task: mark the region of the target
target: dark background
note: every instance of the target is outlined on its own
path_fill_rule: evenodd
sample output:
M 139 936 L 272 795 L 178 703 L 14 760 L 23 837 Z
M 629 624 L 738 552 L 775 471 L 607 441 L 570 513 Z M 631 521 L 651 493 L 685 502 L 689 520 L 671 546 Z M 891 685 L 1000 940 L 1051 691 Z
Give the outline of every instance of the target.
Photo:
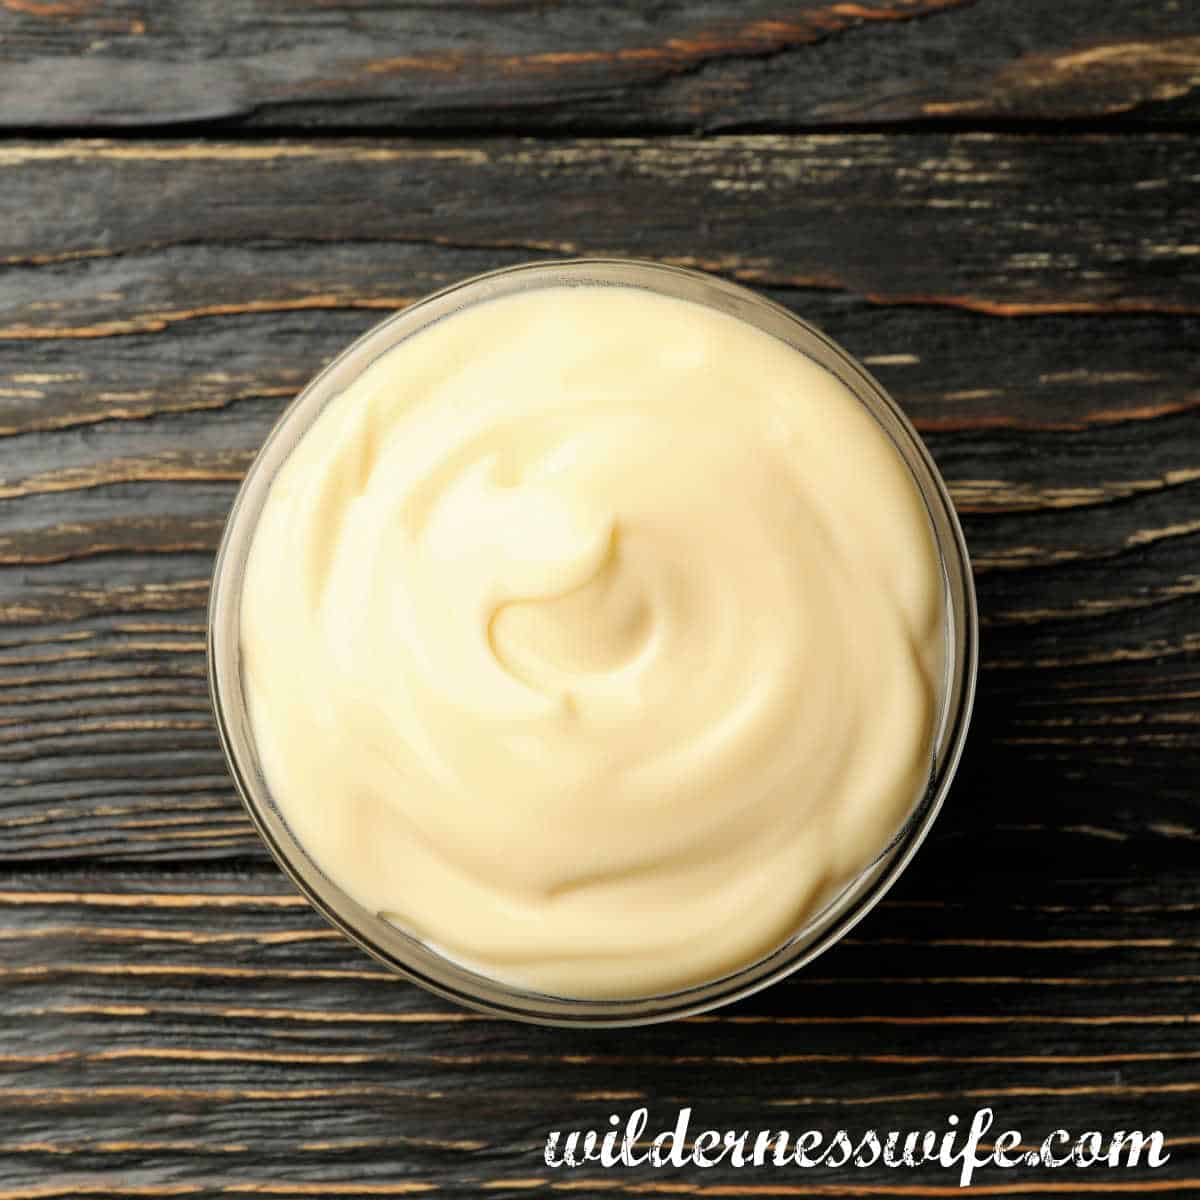
M 697 1128 L 940 1129 L 988 1104 L 1031 1145 L 1053 1129 L 1163 1129 L 1173 1160 L 1159 1171 L 987 1171 L 978 1194 L 1200 1193 L 1200 800 L 1200 8 L 1191 0 L 898 0 L 609 4 L 515 0 L 373 3 L 369 0 L 0 0 L 0 1199 L 191 1195 L 520 1197 L 543 1188 L 612 1196 L 947 1196 L 957 1181 L 940 1171 L 546 1171 L 541 1150 L 548 1129 L 595 1126 L 644 1103 L 657 1130 L 691 1104 Z M 652 1029 L 598 1033 L 527 1028 L 465 1013 L 386 974 L 316 918 L 277 871 L 241 813 L 217 745 L 205 685 L 204 608 L 213 550 L 239 478 L 283 405 L 324 361 L 388 311 L 473 271 L 574 253 L 632 255 L 703 267 L 760 288 L 819 325 L 870 365 L 919 426 L 951 486 L 974 558 L 984 638 L 979 703 L 962 773 L 932 837 L 894 893 L 842 944 L 788 982 L 712 1016 Z

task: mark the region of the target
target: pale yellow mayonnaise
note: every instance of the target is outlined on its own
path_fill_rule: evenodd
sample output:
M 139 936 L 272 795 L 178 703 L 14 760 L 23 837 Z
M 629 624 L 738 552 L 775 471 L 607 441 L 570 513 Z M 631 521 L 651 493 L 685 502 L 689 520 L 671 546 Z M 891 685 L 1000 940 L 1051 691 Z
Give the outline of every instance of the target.
M 461 962 L 501 981 L 577 998 L 645 996 L 715 978 L 769 952 L 887 847 L 927 781 L 943 622 L 940 579 L 928 517 L 906 466 L 871 416 L 831 373 L 780 341 L 729 315 L 631 287 L 553 286 L 468 307 L 391 348 L 325 409 L 276 476 L 254 537 L 242 595 L 243 670 L 251 723 L 272 797 L 317 866 L 354 899 Z

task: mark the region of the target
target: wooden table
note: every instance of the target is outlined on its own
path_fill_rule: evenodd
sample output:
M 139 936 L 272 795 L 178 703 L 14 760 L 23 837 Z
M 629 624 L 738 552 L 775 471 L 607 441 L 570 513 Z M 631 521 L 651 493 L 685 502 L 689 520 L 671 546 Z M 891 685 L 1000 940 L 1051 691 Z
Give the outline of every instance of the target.
M 370 3 L 365 0 L 0 0 L 0 1164 L 0 1199 L 136 1196 L 521 1196 L 545 1186 L 581 1195 L 951 1195 L 956 1174 L 936 1169 L 547 1169 L 542 1151 L 549 1130 L 598 1127 L 642 1104 L 659 1130 L 690 1104 L 696 1128 L 937 1129 L 986 1105 L 1034 1145 L 1050 1130 L 1163 1129 L 1172 1159 L 1162 1168 L 986 1171 L 979 1194 L 1200 1193 L 1200 419 L 1200 10 L 1189 0 L 905 0 L 595 4 L 582 0 Z M 213 550 L 239 478 L 280 409 L 322 362 L 384 314 L 437 286 L 503 263 L 573 254 L 627 254 L 698 266 L 756 286 L 818 324 L 872 366 L 924 433 L 952 489 L 975 560 L 984 649 L 977 714 L 962 775 L 931 839 L 891 898 L 838 947 L 789 982 L 712 1017 L 631 1032 L 566 1032 L 523 1027 L 468 1014 L 387 975 L 313 915 L 267 857 L 235 798 L 214 733 L 205 683 L 204 608 Z

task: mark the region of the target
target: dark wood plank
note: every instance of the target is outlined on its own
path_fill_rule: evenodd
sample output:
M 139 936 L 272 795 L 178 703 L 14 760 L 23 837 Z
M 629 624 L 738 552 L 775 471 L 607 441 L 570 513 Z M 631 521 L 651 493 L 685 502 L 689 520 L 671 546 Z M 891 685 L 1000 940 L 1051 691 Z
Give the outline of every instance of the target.
M 850 292 L 880 303 L 949 305 L 1002 317 L 1073 312 L 1200 313 L 1199 201 L 1200 149 L 1187 135 L 1028 137 L 976 134 L 953 136 L 777 136 L 542 143 L 515 141 L 237 144 L 75 142 L 0 146 L 0 174 L 8 217 L 0 231 L 0 264 L 8 268 L 0 335 L 25 339 L 153 331 L 181 322 L 266 311 L 394 305 L 413 294 L 401 263 L 378 263 L 378 243 L 465 252 L 650 254 L 769 286 Z M 313 287 L 320 253 L 337 253 L 341 271 L 366 274 L 365 295 L 336 284 Z M 88 286 L 106 272 L 106 291 Z
M 1200 148 L 1180 136 L 1049 138 L 942 135 L 645 142 L 265 145 L 75 143 L 0 147 L 0 193 L 12 202 L 0 236 L 0 487 L 0 860 L 10 863 L 264 858 L 232 794 L 212 727 L 203 672 L 204 607 L 212 553 L 239 477 L 287 399 L 331 355 L 393 306 L 472 272 L 557 252 L 633 254 L 708 265 L 764 288 L 865 358 L 925 432 L 964 516 L 981 594 L 985 661 L 977 721 L 960 786 L 927 853 L 954 879 L 976 869 L 962 849 L 981 843 L 987 879 L 1051 868 L 1063 855 L 1109 873 L 1192 861 L 1200 831 L 1197 803 L 1200 592 L 1200 256 L 1196 252 Z
M 540 130 L 710 130 L 735 127 L 780 128 L 866 121 L 1108 118 L 1194 121 L 1200 113 L 1200 24 L 1193 6 L 1166 0 L 1064 0 L 1032 9 L 995 0 L 876 0 L 863 4 L 813 0 L 787 5 L 770 0 L 701 0 L 610 6 L 584 0 L 374 4 L 312 0 L 284 5 L 265 0 L 230 5 L 217 0 L 100 4 L 87 0 L 5 0 L 0 7 L 0 121 L 11 126 L 132 126 L 219 120 L 255 124 Z
M 267 1183 L 287 1197 L 340 1184 L 365 1196 L 410 1184 L 450 1195 L 517 1194 L 524 1179 L 600 1184 L 637 1196 L 669 1184 L 688 1194 L 760 1194 L 756 1188 L 846 1188 L 840 1194 L 947 1195 L 954 1183 L 944 1172 L 856 1169 L 852 1174 L 715 1168 L 698 1175 L 631 1170 L 548 1176 L 540 1156 L 548 1129 L 604 1126 L 609 1114 L 646 1104 L 660 1126 L 691 1104 L 700 1128 L 946 1128 L 946 1116 L 993 1104 L 1001 1123 L 1023 1129 L 1031 1145 L 1055 1128 L 1163 1128 L 1174 1161 L 1156 1171 L 988 1172 L 981 1185 L 1102 1188 L 1109 1183 L 1187 1191 L 1194 1186 L 1200 1064 L 1193 999 L 1200 972 L 1200 889 L 1191 870 L 1132 881 L 1062 875 L 1035 894 L 955 892 L 921 865 L 847 942 L 784 985 L 722 1013 L 666 1027 L 617 1033 L 529 1029 L 460 1011 L 384 973 L 320 921 L 275 875 L 23 875 L 0 877 L 0 1196 L 23 1196 L 35 1186 L 92 1187 L 124 1196 L 134 1183 L 159 1196 L 178 1185 L 212 1192 Z

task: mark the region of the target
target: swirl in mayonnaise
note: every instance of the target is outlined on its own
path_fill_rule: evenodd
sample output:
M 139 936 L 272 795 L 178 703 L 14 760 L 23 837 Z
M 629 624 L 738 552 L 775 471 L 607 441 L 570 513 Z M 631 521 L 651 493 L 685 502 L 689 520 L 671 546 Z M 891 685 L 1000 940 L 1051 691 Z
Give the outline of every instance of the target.
M 243 679 L 256 746 L 273 799 L 308 855 L 349 896 L 460 962 L 506 983 L 575 998 L 649 996 L 713 979 L 752 962 L 778 945 L 885 850 L 927 784 L 944 623 L 942 586 L 929 518 L 908 468 L 872 416 L 832 373 L 771 335 L 708 307 L 631 287 L 553 286 L 468 306 L 390 348 L 325 407 L 275 477 L 253 538 L 242 594 Z

